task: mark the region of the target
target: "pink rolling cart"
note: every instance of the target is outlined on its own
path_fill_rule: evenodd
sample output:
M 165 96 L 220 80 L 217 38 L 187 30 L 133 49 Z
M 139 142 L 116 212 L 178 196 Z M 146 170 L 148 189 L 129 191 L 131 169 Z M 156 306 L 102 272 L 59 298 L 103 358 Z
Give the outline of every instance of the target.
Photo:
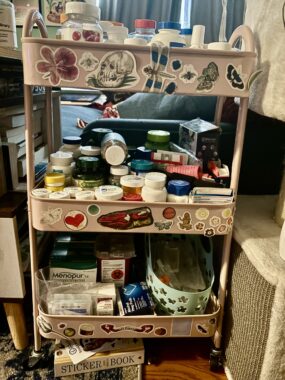
M 73 331 L 72 338 L 80 338 L 80 326 L 88 324 L 93 327 L 93 338 L 102 338 L 139 337 L 143 338 L 184 337 L 212 337 L 214 345 L 210 360 L 212 369 L 222 363 L 221 337 L 232 232 L 232 224 L 234 220 L 235 202 L 239 176 L 248 104 L 249 88 L 254 76 L 256 57 L 252 32 L 247 26 L 240 26 L 233 33 L 229 42 L 233 47 L 240 38 L 243 42 L 244 49 L 240 50 L 235 49 L 228 51 L 178 48 L 174 49 L 144 46 L 113 45 L 88 42 L 78 42 L 49 39 L 41 14 L 36 11 L 31 11 L 25 21 L 22 39 L 26 124 L 28 212 L 31 255 L 32 290 L 34 323 L 34 350 L 31 356 L 31 366 L 41 358 L 41 336 L 52 339 L 66 337 L 65 332 Z M 213 205 L 195 204 L 90 201 L 65 199 L 64 200 L 38 199 L 31 194 L 35 185 L 32 129 L 33 107 L 32 88 L 35 84 L 46 88 L 46 109 L 48 142 L 49 152 L 53 152 L 53 130 L 58 127 L 52 124 L 52 87 L 94 88 L 111 91 L 174 93 L 179 94 L 217 96 L 218 100 L 214 124 L 219 125 L 225 97 L 238 97 L 240 101 L 236 135 L 231 172 L 231 181 L 230 186 L 234 191 L 234 201 L 230 204 L 217 204 Z M 113 232 L 110 228 L 101 222 L 100 216 L 113 215 L 117 212 L 124 212 L 131 218 L 135 215 L 144 215 L 144 223 L 119 232 L 201 234 L 208 236 L 223 235 L 223 247 L 218 294 L 211 294 L 205 314 L 199 315 L 147 316 L 126 317 L 120 316 L 88 316 L 50 315 L 39 303 L 37 295 L 37 278 L 38 270 L 36 236 L 36 230 L 46 231 Z M 162 221 L 169 209 L 176 215 L 191 214 L 193 225 L 199 221 L 199 213 L 206 210 L 206 216 L 201 229 L 183 229 L 174 218 L 168 230 L 156 229 L 154 221 Z M 41 38 L 31 38 L 34 23 L 39 27 Z M 212 217 L 222 220 L 221 224 L 213 226 Z

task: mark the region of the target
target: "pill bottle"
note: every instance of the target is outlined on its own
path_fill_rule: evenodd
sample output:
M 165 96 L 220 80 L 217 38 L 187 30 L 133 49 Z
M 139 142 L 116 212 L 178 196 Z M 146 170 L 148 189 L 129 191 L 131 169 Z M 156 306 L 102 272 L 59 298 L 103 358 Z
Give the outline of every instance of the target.
M 168 131 L 160 130 L 149 130 L 147 133 L 147 140 L 145 144 L 145 147 L 153 151 L 160 150 L 169 150 L 170 133 Z
M 186 42 L 184 38 L 180 35 L 181 25 L 181 24 L 177 22 L 173 22 L 169 21 L 171 22 L 159 22 L 158 25 L 158 33 L 151 39 L 150 43 L 157 42 L 158 42 L 169 47 L 184 47 L 186 46 Z
M 141 194 L 142 187 L 144 186 L 144 178 L 139 176 L 133 175 L 127 175 L 122 177 L 121 176 L 120 182 L 121 188 L 122 186 L 124 196 L 130 194 Z
M 191 28 L 182 28 L 180 34 L 184 39 L 186 44 L 186 47 L 190 47 L 191 46 L 192 30 Z
M 76 168 L 73 175 L 73 184 L 84 189 L 89 189 L 103 185 L 105 181 L 105 177 L 103 172 L 100 167 L 100 160 L 96 157 L 86 156 L 82 156 L 77 159 L 76 164 Z
M 145 177 L 146 174 L 153 170 L 154 166 L 154 164 L 152 161 L 146 160 L 133 159 L 130 163 L 131 170 L 131 174 L 134 174 L 143 177 Z
M 63 144 L 59 149 L 59 151 L 66 152 L 70 152 L 73 154 L 73 158 L 75 158 L 75 159 L 80 155 L 81 137 L 77 136 L 67 136 L 63 138 Z
M 190 184 L 188 181 L 180 180 L 171 180 L 168 182 L 167 189 L 168 194 L 167 197 L 167 202 L 180 203 L 188 203 L 189 200 L 188 195 L 189 197 L 190 188 Z
M 68 1 L 65 6 L 65 15 L 67 16 L 67 20 L 62 24 L 61 33 L 60 32 L 61 39 L 66 40 L 78 41 L 101 42 L 103 41 L 103 31 L 99 23 L 100 15 L 100 8 L 95 5 L 83 2 L 77 1 Z
M 156 25 L 156 21 L 155 20 L 145 19 L 136 19 L 134 22 L 135 31 L 131 33 L 129 33 L 129 38 L 137 38 L 146 40 L 149 43 L 154 36 L 155 34 Z
M 101 153 L 102 157 L 108 164 L 113 166 L 120 165 L 124 162 L 127 157 L 128 153 L 128 151 L 126 143 L 123 137 L 123 136 L 118 133 L 114 132 L 110 132 L 112 133 L 107 133 L 103 138 L 101 142 Z
M 16 23 L 15 10 L 14 4 L 9 1 L 4 0 L 0 0 L 0 20 L 1 30 L 0 47 L 15 49 L 18 47 L 17 44 Z
M 110 168 L 110 172 L 108 180 L 108 183 L 111 185 L 120 186 L 120 181 L 121 177 L 126 175 L 129 173 L 129 169 L 128 166 L 124 165 L 119 165 L 117 166 L 111 166 Z

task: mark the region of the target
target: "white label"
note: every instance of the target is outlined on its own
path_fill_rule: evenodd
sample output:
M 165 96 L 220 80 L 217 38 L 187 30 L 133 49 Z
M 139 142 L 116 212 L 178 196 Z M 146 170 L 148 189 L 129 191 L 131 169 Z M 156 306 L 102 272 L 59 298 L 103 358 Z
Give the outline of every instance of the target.
M 113 282 L 117 285 L 124 285 L 125 281 L 125 260 L 102 260 L 101 263 L 101 281 L 104 282 Z
M 2 6 L 0 6 L 0 46 L 2 47 L 17 48 L 17 42 L 16 29 L 15 16 L 13 12 L 13 8 Z
M 50 270 L 50 275 L 52 280 L 68 281 L 75 282 L 96 282 L 97 272 L 97 268 L 89 269 L 78 270 L 63 268 L 59 268 L 51 267 Z

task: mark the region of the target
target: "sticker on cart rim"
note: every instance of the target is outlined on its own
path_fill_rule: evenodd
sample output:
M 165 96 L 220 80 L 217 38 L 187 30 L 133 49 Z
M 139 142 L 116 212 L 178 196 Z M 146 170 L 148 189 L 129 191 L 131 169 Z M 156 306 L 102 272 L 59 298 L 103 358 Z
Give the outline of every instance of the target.
M 99 206 L 96 204 L 92 204 L 90 205 L 89 205 L 87 209 L 87 213 L 92 216 L 96 216 L 96 215 L 100 214 L 101 211 Z
M 108 334 L 121 332 L 122 331 L 131 331 L 139 333 L 143 333 L 147 334 L 153 331 L 154 327 L 154 326 L 150 324 L 140 325 L 142 326 L 127 325 L 115 327 L 117 326 L 113 324 L 103 324 L 100 326 L 103 331 Z
M 85 214 L 83 212 L 74 210 L 75 211 L 70 211 L 66 214 L 64 218 L 64 222 L 67 228 L 68 228 L 75 231 L 84 229 L 86 227 L 87 223 L 87 218 Z

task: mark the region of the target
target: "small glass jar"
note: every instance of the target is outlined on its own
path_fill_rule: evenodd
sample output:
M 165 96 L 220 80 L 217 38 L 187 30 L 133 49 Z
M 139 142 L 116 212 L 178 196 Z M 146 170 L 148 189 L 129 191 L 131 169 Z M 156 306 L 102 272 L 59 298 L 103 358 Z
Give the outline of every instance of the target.
M 68 1 L 65 6 L 65 14 L 68 18 L 62 25 L 60 36 L 64 40 L 80 41 L 99 42 L 103 42 L 103 31 L 99 23 L 100 15 L 100 8 L 92 4 L 87 3 L 78 1 Z
M 181 25 L 180 23 L 176 22 L 159 22 L 158 25 L 158 33 L 151 39 L 151 43 L 156 42 L 158 42 L 164 45 L 171 47 L 184 47 L 186 46 L 186 42 L 184 38 L 180 35 Z
M 121 187 L 122 187 L 124 196 L 130 194 L 141 194 L 142 188 L 144 185 L 144 178 L 139 176 L 133 175 L 127 175 L 122 177 L 121 177 L 120 181 Z
M 75 159 L 80 156 L 81 137 L 77 136 L 67 136 L 63 138 L 63 144 L 59 149 L 59 151 L 66 152 L 70 152 L 73 154 L 73 158 Z
M 134 21 L 135 31 L 129 34 L 129 38 L 142 38 L 148 42 L 152 41 L 150 40 L 155 36 L 156 22 L 155 20 L 145 19 L 137 19 Z
M 76 164 L 76 169 L 73 175 L 73 181 L 74 185 L 80 187 L 84 189 L 88 189 L 96 187 L 103 185 L 105 181 L 105 177 L 104 173 L 100 167 L 100 160 L 96 157 L 82 156 L 77 159 Z
M 127 175 L 129 172 L 128 166 L 124 165 L 119 165 L 117 166 L 111 166 L 110 169 L 110 173 L 108 181 L 110 185 L 120 186 L 120 181 L 121 177 Z
M 127 158 L 128 152 L 127 146 L 123 136 L 118 133 L 114 132 L 110 132 L 112 133 L 107 133 L 103 138 L 101 144 L 101 154 L 103 159 L 109 164 L 113 166 L 121 165 L 125 160 Z
M 169 150 L 170 133 L 168 131 L 158 130 L 151 130 L 147 132 L 147 140 L 145 144 L 145 147 L 153 151 L 160 150 Z
M 134 174 L 143 177 L 145 177 L 147 173 L 148 173 L 153 170 L 154 166 L 154 164 L 152 161 L 135 159 L 130 162 L 131 172 L 131 174 Z

